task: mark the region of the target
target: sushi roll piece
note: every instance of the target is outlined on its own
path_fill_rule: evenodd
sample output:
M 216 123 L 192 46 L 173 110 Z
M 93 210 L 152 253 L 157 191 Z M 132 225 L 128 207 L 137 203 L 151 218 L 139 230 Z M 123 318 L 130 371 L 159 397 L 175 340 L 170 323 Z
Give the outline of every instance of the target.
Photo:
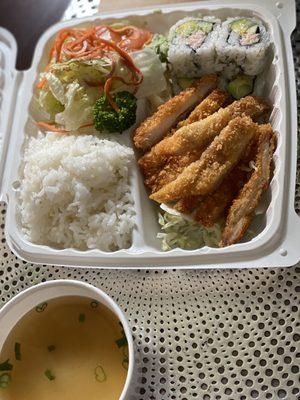
M 218 27 L 220 27 L 220 20 L 213 17 L 206 17 L 200 18 L 186 17 L 172 26 L 169 32 L 169 41 L 168 60 L 171 65 L 172 70 L 176 77 L 193 78 L 200 77 L 208 73 L 216 72 L 214 68 L 215 60 L 215 44 L 218 34 Z
M 229 18 L 221 25 L 216 43 L 217 61 L 226 78 L 231 79 L 239 73 L 243 73 L 247 75 L 255 76 L 262 72 L 266 64 L 267 58 L 267 51 L 270 45 L 270 39 L 269 35 L 261 21 L 255 18 L 240 17 Z

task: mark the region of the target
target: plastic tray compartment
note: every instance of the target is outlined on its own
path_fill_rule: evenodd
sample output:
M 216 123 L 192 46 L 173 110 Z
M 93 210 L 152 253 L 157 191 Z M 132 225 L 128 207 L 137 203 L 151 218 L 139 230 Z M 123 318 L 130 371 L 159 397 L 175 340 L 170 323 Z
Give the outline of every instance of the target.
M 295 26 L 295 18 L 275 16 L 273 10 L 259 6 L 257 1 L 252 4 L 242 4 L 225 2 L 217 2 L 182 4 L 162 7 L 160 12 L 147 9 L 132 10 L 74 20 L 57 24 L 47 31 L 40 40 L 37 46 L 32 66 L 28 71 L 15 73 L 13 100 L 4 137 L 6 151 L 2 158 L 5 165 L 1 189 L 1 194 L 8 206 L 6 229 L 6 236 L 11 249 L 20 257 L 34 263 L 80 266 L 123 267 L 137 268 L 141 266 L 158 268 L 163 267 L 212 268 L 279 266 L 294 265 L 300 258 L 300 251 L 297 242 L 297 235 L 300 231 L 300 222 L 293 205 L 294 197 L 296 166 L 296 99 L 290 35 Z M 157 212 L 149 200 L 140 175 L 137 169 L 133 171 L 131 179 L 136 211 L 136 228 L 133 234 L 133 242 L 131 248 L 108 253 L 98 250 L 79 251 L 74 249 L 57 249 L 30 243 L 24 238 L 18 218 L 17 183 L 22 177 L 22 155 L 27 137 L 37 134 L 38 130 L 33 121 L 33 97 L 38 73 L 45 67 L 51 44 L 57 32 L 64 27 L 106 23 L 125 18 L 137 23 L 146 21 L 148 27 L 154 31 L 164 33 L 177 19 L 197 14 L 214 15 L 223 19 L 227 17 L 241 15 L 256 16 L 263 20 L 271 35 L 273 59 L 265 79 L 265 86 L 263 94 L 273 105 L 271 122 L 278 135 L 278 144 L 274 157 L 275 170 L 271 184 L 260 205 L 263 212 L 254 218 L 251 228 L 255 233 L 254 239 L 225 248 L 217 249 L 205 247 L 191 251 L 176 249 L 166 252 L 160 251 L 160 244 L 156 237 L 159 227 L 157 221 Z M 293 2 L 289 1 L 285 10 L 286 15 L 293 15 Z

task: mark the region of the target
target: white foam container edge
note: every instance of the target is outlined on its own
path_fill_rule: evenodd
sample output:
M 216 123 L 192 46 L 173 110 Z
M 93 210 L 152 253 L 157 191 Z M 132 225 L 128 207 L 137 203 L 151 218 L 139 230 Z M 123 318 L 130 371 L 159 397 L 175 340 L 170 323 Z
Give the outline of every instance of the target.
M 8 202 L 5 232 L 7 241 L 13 252 L 23 259 L 32 262 L 42 264 L 111 268 L 242 268 L 292 266 L 300 260 L 300 248 L 299 244 L 300 220 L 294 209 L 294 198 L 296 178 L 297 138 L 297 107 L 294 69 L 290 36 L 296 24 L 295 2 L 291 0 L 277 3 L 271 0 L 266 0 L 262 8 L 260 0 L 254 0 L 241 4 L 237 2 L 225 0 L 221 2 L 213 0 L 172 5 L 154 6 L 162 12 L 154 12 L 153 7 L 107 13 L 96 14 L 89 17 L 58 23 L 44 33 L 37 45 L 31 69 L 24 71 L 11 71 L 10 95 L 7 100 L 9 110 L 7 122 L 3 134 L 3 149 L 0 166 L 1 170 L 0 180 L 1 200 Z M 271 94 L 276 100 L 271 119 L 278 134 L 278 145 L 275 155 L 275 168 L 274 177 L 271 183 L 271 200 L 266 215 L 265 228 L 250 241 L 219 249 L 204 247 L 198 250 L 188 251 L 176 249 L 163 253 L 151 243 L 145 241 L 147 224 L 150 219 L 143 214 L 142 205 L 149 209 L 150 201 L 145 203 L 141 197 L 137 201 L 137 220 L 144 229 L 143 235 L 136 229 L 134 233 L 135 242 L 131 248 L 109 253 L 98 250 L 79 251 L 74 249 L 55 249 L 30 243 L 23 237 L 17 222 L 17 201 L 13 183 L 18 180 L 25 128 L 28 123 L 28 110 L 31 100 L 38 69 L 50 39 L 59 30 L 68 26 L 85 24 L 102 20 L 142 17 L 150 19 L 157 18 L 157 27 L 164 16 L 179 15 L 178 19 L 189 13 L 205 13 L 213 12 L 227 16 L 242 14 L 259 16 L 269 26 L 275 45 L 275 60 L 272 65 L 274 80 L 270 89 Z M 11 44 L 11 58 L 15 57 L 15 45 Z M 135 177 L 141 186 L 141 180 L 135 172 Z

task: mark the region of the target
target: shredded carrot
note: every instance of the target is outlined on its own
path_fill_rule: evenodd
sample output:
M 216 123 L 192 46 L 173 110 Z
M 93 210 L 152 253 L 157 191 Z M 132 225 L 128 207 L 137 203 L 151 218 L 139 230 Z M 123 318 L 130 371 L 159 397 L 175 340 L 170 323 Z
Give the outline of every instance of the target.
M 44 128 L 52 132 L 63 135 L 64 134 L 72 132 L 58 127 L 54 124 L 49 123 L 42 121 L 39 122 L 36 122 L 36 126 L 37 125 L 42 128 Z M 87 127 L 90 127 L 94 125 L 93 123 L 88 123 L 79 127 L 79 129 Z
M 141 72 L 135 65 L 129 53 L 131 51 L 140 49 L 152 40 L 153 35 L 150 31 L 133 26 L 127 26 L 117 29 L 104 25 L 83 29 L 79 29 L 67 28 L 60 31 L 55 38 L 53 46 L 50 52 L 48 65 L 46 67 L 45 72 L 50 71 L 53 63 L 60 63 L 66 60 L 79 59 L 89 60 L 95 58 L 108 57 L 112 63 L 112 70 L 104 86 L 104 92 L 113 108 L 117 110 L 118 108 L 109 92 L 112 82 L 118 80 L 130 86 L 134 86 L 136 91 L 138 85 L 142 82 L 143 76 Z M 115 56 L 116 52 L 120 56 L 121 60 L 129 70 L 131 74 L 131 79 L 127 83 L 122 77 L 114 76 L 115 68 Z M 41 90 L 47 82 L 47 78 L 43 77 L 36 86 Z M 101 91 L 104 84 L 99 83 Z M 94 86 L 93 82 L 89 85 Z
M 47 78 L 45 77 L 43 77 L 41 81 L 38 82 L 37 87 L 38 89 L 42 89 L 45 85 L 47 81 Z
M 133 26 L 125 26 L 121 28 L 114 28 L 107 26 L 103 26 L 105 27 L 100 27 L 102 32 L 107 34 L 108 31 L 112 39 L 117 38 L 113 41 L 120 47 L 127 51 L 138 50 L 142 48 L 145 44 L 149 43 L 152 39 L 153 35 L 150 31 Z
M 79 128 L 79 129 L 87 127 L 90 127 L 94 125 L 94 123 L 86 123 L 88 124 L 81 125 Z
M 65 134 L 69 132 L 69 131 L 59 128 L 56 125 L 41 121 L 36 123 L 39 127 L 44 128 L 50 131 L 60 134 Z
M 122 77 L 114 76 L 107 79 L 104 86 L 104 92 L 107 98 L 113 109 L 117 112 L 119 111 L 119 107 L 118 106 L 114 101 L 110 93 L 110 88 L 114 80 L 115 81 L 120 81 L 126 85 L 130 86 L 130 82 L 128 82 L 124 79 Z

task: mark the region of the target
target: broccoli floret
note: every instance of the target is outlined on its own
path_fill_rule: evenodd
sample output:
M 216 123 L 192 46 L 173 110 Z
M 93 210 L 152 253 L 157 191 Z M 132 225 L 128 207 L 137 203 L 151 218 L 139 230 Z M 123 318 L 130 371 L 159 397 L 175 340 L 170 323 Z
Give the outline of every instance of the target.
M 134 124 L 136 120 L 137 99 L 134 95 L 126 91 L 122 91 L 117 93 L 112 96 L 113 100 L 119 108 L 118 112 L 113 109 L 105 95 L 102 95 L 96 102 L 93 109 L 94 119 L 94 125 L 96 129 L 100 131 L 117 132 L 123 132 Z

